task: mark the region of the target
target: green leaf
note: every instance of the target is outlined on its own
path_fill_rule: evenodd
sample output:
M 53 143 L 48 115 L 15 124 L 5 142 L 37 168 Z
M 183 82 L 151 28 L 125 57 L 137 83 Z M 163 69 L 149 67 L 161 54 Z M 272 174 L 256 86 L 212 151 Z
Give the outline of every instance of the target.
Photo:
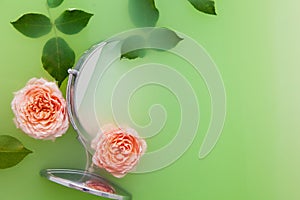
M 68 72 L 67 71 L 68 69 L 73 67 L 75 60 L 75 54 L 73 50 L 69 47 L 65 40 L 59 37 L 54 37 L 47 41 L 45 45 L 44 46 L 42 56 L 42 61 L 44 69 L 53 77 L 58 81 L 58 85 L 60 86 L 64 79 L 68 76 Z
M 132 35 L 134 36 L 130 36 L 123 41 L 121 48 L 121 58 L 134 59 L 135 59 L 139 57 L 141 58 L 145 56 L 146 52 L 145 46 L 146 44 L 145 40 L 142 36 L 136 35 Z
M 155 28 L 150 34 L 148 41 L 150 46 L 153 48 L 160 50 L 168 50 L 173 48 L 183 39 L 178 36 L 175 32 L 167 28 Z
M 139 49 L 137 50 L 131 51 L 123 54 L 122 53 L 121 58 L 134 59 L 139 58 L 143 58 L 146 54 L 146 50 L 144 49 Z
M 140 27 L 154 27 L 156 24 L 158 20 L 159 16 L 159 12 L 155 5 L 155 4 L 154 0 L 129 0 L 128 3 L 129 14 L 131 19 L 135 26 Z
M 88 23 L 93 14 L 87 13 L 81 10 L 66 10 L 55 20 L 55 24 L 57 28 L 57 29 L 66 34 L 75 34 L 81 31 Z
M 41 37 L 41 36 L 45 35 L 51 31 L 52 27 L 52 25 L 49 18 L 47 16 L 40 14 L 32 13 L 28 13 L 30 14 L 25 14 L 19 18 L 19 19 L 14 22 L 11 22 L 11 23 L 17 30 L 23 34 L 28 37 L 35 38 Z
M 197 10 L 208 14 L 215 15 L 216 15 L 215 7 L 214 5 L 214 1 L 210 0 L 188 0 Z
M 3 169 L 11 167 L 16 165 L 21 161 L 30 153 L 32 153 L 33 152 L 27 149 L 26 149 L 20 141 L 13 137 L 8 135 L 0 135 L 0 169 Z
M 59 6 L 63 1 L 64 0 L 47 0 L 47 4 L 50 8 L 54 8 Z

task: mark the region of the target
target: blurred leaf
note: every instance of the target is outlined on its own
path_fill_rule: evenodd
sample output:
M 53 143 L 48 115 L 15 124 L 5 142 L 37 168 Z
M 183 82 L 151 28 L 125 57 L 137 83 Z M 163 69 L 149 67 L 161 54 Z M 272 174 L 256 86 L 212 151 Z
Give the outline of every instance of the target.
M 197 10 L 208 14 L 215 15 L 216 15 L 215 7 L 214 5 L 214 1 L 210 0 L 188 0 Z
M 55 24 L 57 28 L 57 29 L 66 34 L 75 34 L 81 31 L 88 23 L 93 14 L 87 13 L 83 11 L 79 10 L 66 10 L 55 20 Z
M 122 53 L 121 58 L 134 59 L 139 58 L 143 58 L 146 54 L 146 50 L 144 49 L 137 49 L 139 50 L 134 50 L 123 54 Z
M 0 169 L 3 169 L 11 167 L 16 165 L 21 161 L 30 153 L 32 153 L 33 152 L 27 149 L 26 149 L 20 141 L 13 137 L 8 135 L 0 135 Z
M 158 50 L 168 50 L 173 48 L 183 39 L 178 36 L 175 32 L 170 29 L 166 28 L 155 28 L 150 34 L 148 41 L 150 46 Z
M 28 37 L 35 38 L 41 37 L 41 36 L 45 35 L 51 31 L 52 25 L 49 18 L 46 16 L 41 14 L 29 13 L 30 14 L 25 14 L 19 18 L 19 19 L 14 22 L 11 22 L 11 23 L 17 30 L 23 34 Z
M 146 52 L 146 51 L 145 47 L 146 43 L 144 38 L 138 35 L 134 35 L 125 39 L 122 44 L 121 49 L 121 58 L 135 59 L 139 57 L 141 58 L 145 56 Z
M 129 0 L 128 3 L 129 14 L 131 19 L 135 26 L 140 27 L 154 27 L 156 24 L 158 20 L 159 16 L 159 12 L 155 5 L 155 4 L 154 0 Z
M 68 72 L 67 71 L 68 69 L 73 67 L 75 60 L 75 54 L 73 50 L 68 45 L 65 40 L 59 37 L 54 37 L 47 41 L 48 42 L 44 45 L 42 57 L 42 61 L 44 69 L 53 77 L 58 81 L 58 85 L 60 86 L 64 79 L 68 76 Z
M 47 3 L 50 8 L 54 8 L 59 6 L 64 0 L 47 0 Z

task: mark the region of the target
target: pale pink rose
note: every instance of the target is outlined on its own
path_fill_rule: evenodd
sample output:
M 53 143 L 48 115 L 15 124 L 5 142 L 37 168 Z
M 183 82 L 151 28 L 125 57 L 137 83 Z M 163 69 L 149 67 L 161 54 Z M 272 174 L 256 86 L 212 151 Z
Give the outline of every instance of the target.
M 114 176 L 120 178 L 124 176 L 129 172 L 134 169 L 138 162 L 140 158 L 146 150 L 147 146 L 145 140 L 140 138 L 135 130 L 130 128 L 111 128 L 109 129 L 103 130 L 101 134 L 92 142 L 92 147 L 95 148 L 95 152 L 93 156 L 93 163 L 97 166 L 104 169 L 109 172 Z
M 33 78 L 29 80 L 24 88 L 14 93 L 14 98 L 11 103 L 11 106 L 14 113 L 15 117 L 14 121 L 17 127 L 30 136 L 37 139 L 48 139 L 53 140 L 57 137 L 59 137 L 67 131 L 69 124 L 66 108 L 66 103 L 63 97 L 61 92 L 55 82 L 49 82 L 42 78 L 38 79 L 37 78 Z

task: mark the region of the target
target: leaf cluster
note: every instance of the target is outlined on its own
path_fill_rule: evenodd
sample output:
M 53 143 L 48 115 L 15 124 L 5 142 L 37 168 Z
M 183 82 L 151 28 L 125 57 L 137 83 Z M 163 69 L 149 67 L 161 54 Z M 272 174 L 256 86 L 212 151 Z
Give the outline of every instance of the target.
M 130 17 L 135 26 L 140 27 L 154 27 L 156 24 L 159 18 L 159 11 L 157 7 L 156 8 L 155 0 L 128 0 L 128 6 Z M 204 13 L 212 15 L 216 15 L 215 7 L 214 3 L 215 4 L 213 0 L 188 0 L 191 5 L 197 10 Z
M 129 36 L 123 40 L 121 48 L 121 58 L 134 59 L 139 57 L 141 58 L 145 56 L 147 51 L 151 50 L 162 51 L 166 51 L 171 49 L 175 47 L 183 38 L 180 38 L 173 30 L 166 28 L 156 27 L 147 31 L 148 29 L 144 30 L 142 34 Z
M 73 67 L 75 60 L 75 54 L 73 50 L 63 38 L 57 36 L 56 30 L 68 35 L 79 33 L 83 29 L 85 28 L 93 14 L 88 13 L 81 10 L 74 9 L 70 10 L 66 10 L 56 19 L 52 22 L 50 18 L 44 14 L 32 13 L 25 14 L 15 21 L 11 23 L 16 29 L 27 37 L 36 38 L 49 34 L 53 28 L 56 36 L 48 40 L 44 46 L 41 60 L 44 68 L 58 83 L 59 86 L 68 75 L 67 70 Z M 159 18 L 159 11 L 155 4 L 155 0 L 128 0 L 128 7 L 131 20 L 138 27 L 155 27 Z M 215 8 L 213 0 L 188 0 L 194 8 L 201 12 L 213 15 L 216 15 Z M 176 33 L 168 29 L 161 29 L 160 32 L 165 32 L 160 36 L 168 40 L 163 40 L 166 46 L 175 47 L 180 40 L 176 37 Z M 145 54 L 145 50 L 136 50 L 132 52 L 123 52 L 121 56 L 123 58 L 133 59 L 139 57 L 143 57 Z M 47 0 L 47 4 L 48 8 L 55 8 L 59 6 L 63 3 L 63 0 Z M 123 50 L 128 48 L 128 46 L 132 38 L 128 38 L 123 44 Z
M 44 14 L 36 13 L 31 13 L 25 14 L 15 21 L 11 23 L 18 31 L 28 37 L 33 38 L 37 38 L 49 34 L 53 28 L 54 29 L 55 37 L 49 39 L 46 43 L 43 48 L 42 56 L 41 60 L 44 68 L 58 83 L 59 86 L 68 75 L 67 70 L 70 68 L 72 68 L 75 62 L 75 54 L 73 50 L 63 38 L 57 36 L 56 30 L 68 35 L 77 34 L 86 27 L 89 21 L 93 14 L 88 13 L 81 10 L 74 9 L 70 9 L 66 10 L 52 22 L 50 18 Z M 60 5 L 64 0 L 47 0 L 47 4 L 49 8 L 54 8 Z
M 151 43 L 147 46 L 159 46 L 161 50 L 167 50 L 172 48 L 176 46 L 182 39 L 173 31 L 167 28 L 158 28 L 153 31 L 150 38 L 145 38 L 138 36 L 133 36 L 126 38 L 122 45 L 121 54 L 121 58 L 135 59 L 136 58 L 145 56 L 147 49 L 136 49 L 131 51 L 127 50 L 133 47 L 131 46 L 145 46 L 145 43 Z M 159 11 L 155 4 L 155 0 L 128 0 L 128 7 L 129 13 L 131 20 L 135 26 L 140 27 L 155 27 L 159 18 Z M 210 0 L 188 0 L 194 8 L 201 12 L 212 15 L 216 15 L 214 1 Z

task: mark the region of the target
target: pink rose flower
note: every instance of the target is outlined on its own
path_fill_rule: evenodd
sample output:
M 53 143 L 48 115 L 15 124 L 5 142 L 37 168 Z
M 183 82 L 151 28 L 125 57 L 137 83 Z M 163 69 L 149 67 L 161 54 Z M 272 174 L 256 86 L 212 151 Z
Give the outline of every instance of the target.
M 140 138 L 135 130 L 130 128 L 111 128 L 103 131 L 92 143 L 92 148 L 94 148 L 95 152 L 92 159 L 94 164 L 99 167 L 104 169 L 109 172 L 115 177 L 120 178 L 126 175 L 130 171 L 137 165 L 140 158 L 146 150 L 147 146 L 145 140 Z
M 67 131 L 69 124 L 66 108 L 66 103 L 63 97 L 61 92 L 55 82 L 49 82 L 42 78 L 38 79 L 37 78 L 33 78 L 29 80 L 24 88 L 14 93 L 14 98 L 11 103 L 11 106 L 15 117 L 14 121 L 17 127 L 30 136 L 37 139 L 48 139 L 53 140 L 57 137 L 59 137 Z

